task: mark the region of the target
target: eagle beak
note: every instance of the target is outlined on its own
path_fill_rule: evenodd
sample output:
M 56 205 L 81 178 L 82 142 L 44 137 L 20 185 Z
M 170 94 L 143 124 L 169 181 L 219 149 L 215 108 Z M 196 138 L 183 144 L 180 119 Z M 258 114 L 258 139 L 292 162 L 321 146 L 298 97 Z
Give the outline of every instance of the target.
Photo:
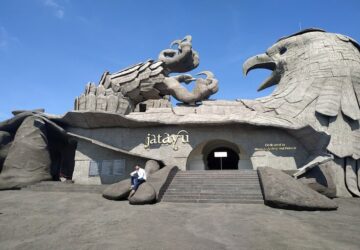
M 260 86 L 257 91 L 260 91 L 264 89 L 277 84 L 280 80 L 280 76 L 277 74 L 276 69 L 276 62 L 270 58 L 267 54 L 263 54 L 257 55 L 247 59 L 243 65 L 243 73 L 245 76 L 253 69 L 261 68 L 266 69 L 272 70 L 273 72 L 270 77 L 265 80 Z

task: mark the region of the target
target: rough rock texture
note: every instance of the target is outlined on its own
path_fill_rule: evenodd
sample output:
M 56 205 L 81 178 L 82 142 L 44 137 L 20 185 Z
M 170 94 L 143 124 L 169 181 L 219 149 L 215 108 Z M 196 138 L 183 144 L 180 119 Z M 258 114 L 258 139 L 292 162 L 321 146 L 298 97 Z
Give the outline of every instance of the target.
M 0 145 L 5 145 L 12 141 L 12 137 L 10 133 L 6 131 L 0 131 Z
M 150 183 L 154 189 L 156 193 L 156 199 L 158 202 L 161 198 L 165 190 L 164 190 L 167 186 L 168 182 L 170 182 L 172 178 L 178 170 L 178 166 L 166 166 L 161 169 L 149 177 L 151 178 L 148 179 L 148 183 Z
M 349 157 L 360 159 L 360 148 L 358 144 L 360 136 L 360 109 L 359 105 L 360 93 L 359 85 L 360 81 L 360 45 L 352 38 L 339 34 L 330 33 L 317 29 L 306 29 L 280 39 L 268 49 L 266 53 L 257 55 L 248 59 L 244 64 L 243 69 L 245 73 L 257 68 L 267 68 L 273 70 L 272 78 L 267 80 L 258 88 L 261 90 L 276 84 L 275 90 L 268 96 L 252 100 L 247 105 L 250 109 L 262 112 L 271 112 L 277 115 L 285 115 L 299 119 L 320 131 L 326 131 L 332 136 L 327 149 L 339 158 Z
M 305 124 L 310 125 L 318 131 L 326 131 L 331 137 L 327 150 L 336 157 L 334 161 L 334 175 L 337 191 L 337 197 L 349 197 L 360 195 L 360 191 L 356 184 L 354 162 L 347 162 L 359 160 L 360 156 L 360 86 L 360 44 L 350 37 L 341 34 L 329 33 L 319 29 L 306 29 L 280 39 L 264 53 L 250 58 L 244 63 L 243 70 L 245 74 L 255 68 L 266 68 L 274 71 L 271 77 L 264 81 L 259 90 L 275 85 L 275 89 L 270 95 L 253 100 L 241 100 L 246 107 L 260 113 L 266 113 L 281 117 L 285 115 L 299 120 Z
M 1 173 L 3 166 L 3 164 L 8 154 L 10 148 L 12 144 L 11 142 L 5 145 L 0 145 L 0 173 Z
M 109 185 L 103 192 L 103 197 L 110 200 L 125 200 L 129 196 L 131 184 L 130 179 L 128 179 Z
M 147 182 L 145 182 L 141 184 L 133 196 L 132 196 L 128 199 L 130 204 L 134 205 L 138 205 L 151 204 L 156 202 L 156 194 L 155 190 L 151 184 Z
M 318 193 L 295 179 L 279 170 L 267 167 L 260 167 L 258 170 L 262 186 L 265 204 L 274 207 L 298 210 L 333 210 L 338 208 L 337 204 L 330 199 Z
M 357 160 L 357 173 L 358 187 L 360 190 L 360 160 Z
M 340 159 L 342 158 L 335 157 L 334 161 L 331 161 L 330 164 L 332 165 L 330 169 L 333 177 L 336 188 L 336 197 L 344 197 L 344 198 L 348 197 L 352 197 L 351 193 L 347 189 L 345 181 L 346 181 L 345 176 L 345 159 Z
M 10 133 L 5 131 L 0 131 L 0 173 L 1 173 L 3 165 L 3 164 L 8 153 L 9 149 L 11 145 L 12 137 Z
M 141 184 L 133 196 L 129 198 L 130 204 L 135 205 L 151 204 L 156 202 L 160 200 L 164 191 L 168 183 L 174 175 L 178 169 L 176 166 L 166 166 L 158 171 L 150 175 L 145 183 Z
M 145 168 L 146 176 L 148 177 L 160 169 L 160 166 L 158 162 L 154 160 L 148 160 L 145 165 L 144 170 Z
M 309 187 L 318 192 L 330 198 L 332 198 L 336 197 L 336 186 L 334 182 L 333 175 L 332 164 L 331 162 L 327 162 L 322 164 L 311 169 L 302 176 L 299 180 L 300 181 L 305 184 Z
M 356 171 L 357 171 L 356 160 L 353 159 L 348 157 L 346 160 L 345 175 L 346 185 L 351 194 L 356 197 L 360 197 L 360 192 L 359 192 L 357 176 Z
M 129 202 L 134 205 L 151 204 L 156 202 L 160 200 L 165 187 L 167 183 L 172 177 L 178 169 L 176 166 L 166 166 L 161 169 L 155 172 L 150 173 L 145 183 L 141 184 L 133 196 L 129 198 Z M 130 191 L 130 185 L 131 187 L 130 179 L 126 179 L 117 183 L 112 184 L 107 187 L 103 192 L 103 197 L 110 200 L 124 200 L 128 198 Z M 149 160 L 146 164 L 146 166 L 149 166 L 148 169 L 150 168 L 154 170 L 153 166 L 158 165 L 157 161 Z
M 50 180 L 51 178 L 50 172 L 51 160 L 46 137 L 46 124 L 42 119 L 34 116 L 28 116 L 22 123 L 18 129 L 16 135 L 3 165 L 3 169 L 0 175 L 0 189 L 20 188 L 29 184 L 44 180 Z

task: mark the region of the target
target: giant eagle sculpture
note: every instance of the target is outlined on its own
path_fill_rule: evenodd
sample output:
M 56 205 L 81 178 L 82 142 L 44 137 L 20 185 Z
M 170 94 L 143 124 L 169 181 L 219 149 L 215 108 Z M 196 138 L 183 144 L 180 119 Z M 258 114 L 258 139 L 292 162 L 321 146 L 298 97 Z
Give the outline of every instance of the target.
M 344 196 L 360 196 L 359 188 L 360 184 L 360 107 L 360 45 L 353 39 L 347 36 L 326 32 L 320 29 L 306 29 L 279 40 L 262 54 L 249 58 L 243 65 L 243 71 L 245 75 L 250 71 L 257 68 L 262 68 L 272 70 L 272 74 L 259 87 L 259 91 L 275 85 L 275 89 L 270 95 L 254 100 L 243 100 L 244 105 L 250 109 L 278 116 L 286 116 L 295 119 L 299 122 L 313 126 L 316 130 L 327 132 L 331 137 L 327 150 L 334 156 L 333 168 L 335 181 L 337 185 L 337 196 Z
M 205 75 L 206 79 L 200 78 L 197 79 L 188 74 L 182 74 L 174 76 L 170 76 L 170 74 L 177 73 L 183 73 L 195 69 L 199 64 L 199 56 L 197 52 L 192 49 L 192 37 L 189 35 L 183 39 L 173 41 L 170 46 L 171 48 L 161 51 L 157 60 L 149 60 L 129 67 L 111 74 L 107 71 L 103 74 L 98 85 L 91 83 L 87 85 L 84 93 L 76 98 L 74 109 L 82 111 L 102 111 L 123 114 L 127 114 L 134 110 L 135 106 L 140 103 L 152 99 L 161 99 L 169 95 L 183 103 L 192 104 L 209 98 L 210 96 L 218 91 L 218 82 L 212 72 L 208 71 L 202 71 L 197 75 Z M 188 84 L 195 80 L 195 86 L 191 92 L 186 89 L 181 83 Z M 177 49 L 173 49 L 174 45 Z

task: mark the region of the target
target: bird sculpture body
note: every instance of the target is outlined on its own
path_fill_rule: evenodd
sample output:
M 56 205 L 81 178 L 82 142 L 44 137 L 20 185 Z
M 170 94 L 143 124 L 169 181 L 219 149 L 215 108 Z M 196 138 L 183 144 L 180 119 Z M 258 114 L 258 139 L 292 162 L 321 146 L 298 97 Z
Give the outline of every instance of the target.
M 326 131 L 331 137 L 327 150 L 334 156 L 334 162 L 337 167 L 338 179 L 346 179 L 346 190 L 344 186 L 342 192 L 339 188 L 339 196 L 348 196 L 347 190 L 353 195 L 360 196 L 359 188 L 360 182 L 360 160 L 360 45 L 352 38 L 339 34 L 329 33 L 319 29 L 308 29 L 280 39 L 262 54 L 249 58 L 243 65 L 244 75 L 253 69 L 260 68 L 270 69 L 274 72 L 261 84 L 258 91 L 276 85 L 274 91 L 268 96 L 249 101 L 243 100 L 244 105 L 253 110 L 278 116 L 285 116 L 296 120 L 301 123 L 310 125 L 319 131 Z

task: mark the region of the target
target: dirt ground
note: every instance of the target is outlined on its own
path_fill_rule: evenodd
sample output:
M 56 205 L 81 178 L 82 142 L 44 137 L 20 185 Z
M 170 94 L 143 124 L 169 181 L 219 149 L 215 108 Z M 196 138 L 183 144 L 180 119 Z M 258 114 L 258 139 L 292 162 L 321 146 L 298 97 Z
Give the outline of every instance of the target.
M 110 201 L 103 198 L 98 194 L 70 192 L 45 192 L 20 190 L 22 191 L 0 191 L 0 249 L 111 249 L 200 249 L 303 249 L 360 249 L 360 199 L 337 199 L 339 206 L 338 211 L 310 212 L 291 211 L 269 208 L 264 205 L 236 204 L 202 204 L 160 203 L 155 205 L 131 206 L 125 201 Z

